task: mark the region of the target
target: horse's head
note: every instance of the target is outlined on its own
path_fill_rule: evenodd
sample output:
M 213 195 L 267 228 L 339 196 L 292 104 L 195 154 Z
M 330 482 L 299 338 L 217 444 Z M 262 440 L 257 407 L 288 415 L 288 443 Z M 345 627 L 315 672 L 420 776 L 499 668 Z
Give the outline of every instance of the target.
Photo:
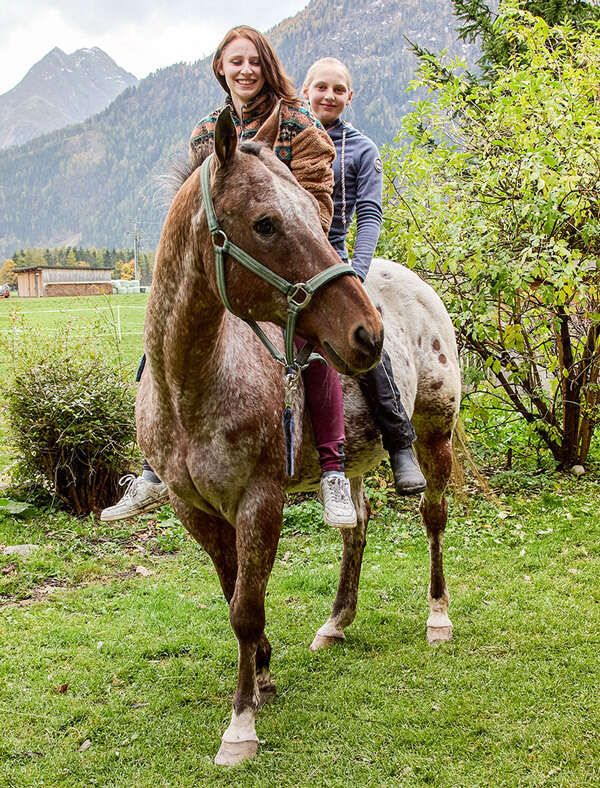
M 341 263 L 323 231 L 316 199 L 301 187 L 285 165 L 271 151 L 280 126 L 278 107 L 263 126 L 253 142 L 243 143 L 239 148 L 236 130 L 229 112 L 223 112 L 216 123 L 215 146 L 210 182 L 215 214 L 223 234 L 234 244 L 280 277 L 294 283 L 303 283 L 325 270 Z M 347 373 L 361 373 L 377 363 L 382 346 L 383 332 L 382 321 L 357 277 L 345 275 L 328 282 L 314 294 L 309 304 L 300 312 L 296 332 L 322 348 L 338 370 Z M 225 264 L 227 297 L 231 310 L 241 318 L 285 325 L 288 306 L 287 296 L 228 256 Z M 208 234 L 202 246 L 205 271 L 212 290 L 218 294 L 212 237 Z M 197 227 L 199 232 L 207 233 L 202 211 Z

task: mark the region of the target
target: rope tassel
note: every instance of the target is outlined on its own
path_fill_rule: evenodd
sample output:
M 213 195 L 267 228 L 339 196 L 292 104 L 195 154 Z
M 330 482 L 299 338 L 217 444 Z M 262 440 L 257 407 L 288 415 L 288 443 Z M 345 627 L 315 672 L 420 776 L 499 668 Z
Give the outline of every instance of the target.
M 301 368 L 296 366 L 287 366 L 285 374 L 285 389 L 283 419 L 283 427 L 285 443 L 286 457 L 286 470 L 289 477 L 293 477 L 294 471 L 294 426 L 293 407 L 295 394 L 297 389 L 301 373 Z
M 286 405 L 283 411 L 283 427 L 286 447 L 286 471 L 288 476 L 292 477 L 295 471 L 294 462 L 294 420 L 292 408 Z

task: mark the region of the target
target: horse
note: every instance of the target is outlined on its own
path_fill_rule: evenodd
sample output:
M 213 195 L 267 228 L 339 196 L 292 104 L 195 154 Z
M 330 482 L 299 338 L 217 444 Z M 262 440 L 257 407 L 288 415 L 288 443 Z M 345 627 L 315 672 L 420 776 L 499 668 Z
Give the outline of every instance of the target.
M 239 645 L 238 678 L 230 722 L 215 758 L 217 764 L 232 765 L 253 757 L 259 751 L 255 725 L 257 708 L 276 690 L 269 671 L 271 646 L 265 633 L 265 592 L 278 545 L 286 491 L 314 489 L 319 480 L 317 456 L 305 413 L 301 381 L 290 400 L 296 430 L 293 445 L 286 445 L 282 427 L 286 387 L 282 370 L 259 340 L 250 322 L 257 321 L 273 347 L 283 348 L 282 326 L 289 322 L 285 295 L 224 254 L 228 237 L 276 275 L 295 277 L 302 301 L 296 331 L 317 348 L 340 373 L 354 377 L 376 365 L 383 345 L 383 317 L 386 323 L 386 344 L 400 370 L 419 436 L 418 454 L 429 482 L 421 507 L 431 546 L 430 618 L 427 625 L 431 641 L 447 639 L 451 633 L 440 540 L 446 521 L 445 487 L 451 466 L 451 436 L 458 401 L 456 348 L 451 326 L 437 296 L 409 272 L 402 272 L 414 286 L 414 302 L 398 284 L 396 264 L 377 262 L 365 288 L 354 276 L 336 276 L 312 294 L 302 284 L 331 273 L 340 263 L 321 226 L 316 200 L 304 190 L 272 151 L 280 122 L 275 110 L 251 142 L 239 144 L 230 116 L 220 115 L 215 129 L 214 152 L 206 170 L 219 228 L 211 227 L 206 195 L 201 197 L 199 168 L 193 166 L 174 197 L 161 232 L 145 326 L 146 363 L 136 403 L 138 443 L 169 489 L 172 505 L 187 530 L 207 551 L 216 569 Z M 361 475 L 382 458 L 380 437 L 354 379 L 345 377 L 349 474 L 359 518 L 357 527 L 343 532 L 344 548 L 339 589 L 329 621 L 316 633 L 313 650 L 339 642 L 355 614 L 359 575 L 369 511 Z M 419 336 L 415 360 L 404 340 L 418 326 Z M 296 464 L 292 476 L 285 464 L 290 451 Z M 392 302 L 396 296 L 407 313 L 401 317 Z M 221 272 L 212 260 L 221 255 Z

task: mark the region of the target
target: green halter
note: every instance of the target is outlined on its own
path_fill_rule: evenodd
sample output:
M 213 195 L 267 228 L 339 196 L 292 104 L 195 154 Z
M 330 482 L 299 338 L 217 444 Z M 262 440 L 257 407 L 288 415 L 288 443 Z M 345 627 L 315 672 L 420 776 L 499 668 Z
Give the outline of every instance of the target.
M 227 254 L 260 278 L 286 295 L 288 302 L 287 318 L 285 332 L 285 356 L 279 351 L 256 322 L 249 319 L 244 319 L 269 351 L 274 359 L 289 369 L 297 370 L 314 358 L 322 358 L 316 354 L 310 355 L 311 346 L 305 346 L 296 357 L 294 353 L 294 342 L 295 328 L 299 313 L 308 305 L 314 293 L 325 284 L 343 275 L 357 276 L 351 265 L 340 263 L 328 268 L 311 278 L 306 282 L 292 283 L 283 278 L 253 258 L 232 242 L 220 227 L 214 208 L 210 187 L 210 162 L 215 154 L 211 154 L 203 163 L 201 169 L 201 182 L 202 196 L 209 230 L 213 240 L 218 291 L 223 305 L 231 312 L 233 311 L 227 295 L 224 258 Z

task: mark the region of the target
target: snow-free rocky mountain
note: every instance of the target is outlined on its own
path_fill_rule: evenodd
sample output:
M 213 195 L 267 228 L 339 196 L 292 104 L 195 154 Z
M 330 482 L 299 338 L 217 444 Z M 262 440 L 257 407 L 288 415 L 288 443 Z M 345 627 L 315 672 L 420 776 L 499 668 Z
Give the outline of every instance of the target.
M 108 55 L 99 48 L 80 49 L 69 55 L 56 47 L 32 67 L 18 85 L 0 96 L 0 148 L 23 144 L 34 138 L 60 128 L 78 123 L 102 111 L 125 89 L 138 83 L 136 77 L 118 66 Z
M 186 157 L 189 134 L 199 119 L 223 100 L 223 93 L 212 73 L 210 56 L 191 64 L 180 63 L 158 71 L 122 93 L 104 112 L 83 123 L 38 138 L 24 146 L 0 152 L 0 256 L 26 246 L 44 247 L 74 244 L 115 247 L 130 245 L 133 228 L 136 221 L 146 249 L 155 247 L 165 212 L 164 176 L 174 159 Z M 457 39 L 451 3 L 438 0 L 312 0 L 303 11 L 274 27 L 268 34 L 296 85 L 300 85 L 307 68 L 317 57 L 330 55 L 342 58 L 353 72 L 355 95 L 348 118 L 381 145 L 392 141 L 414 97 L 405 91 L 414 74 L 416 60 L 403 36 L 437 52 L 448 46 L 457 55 L 466 49 Z

